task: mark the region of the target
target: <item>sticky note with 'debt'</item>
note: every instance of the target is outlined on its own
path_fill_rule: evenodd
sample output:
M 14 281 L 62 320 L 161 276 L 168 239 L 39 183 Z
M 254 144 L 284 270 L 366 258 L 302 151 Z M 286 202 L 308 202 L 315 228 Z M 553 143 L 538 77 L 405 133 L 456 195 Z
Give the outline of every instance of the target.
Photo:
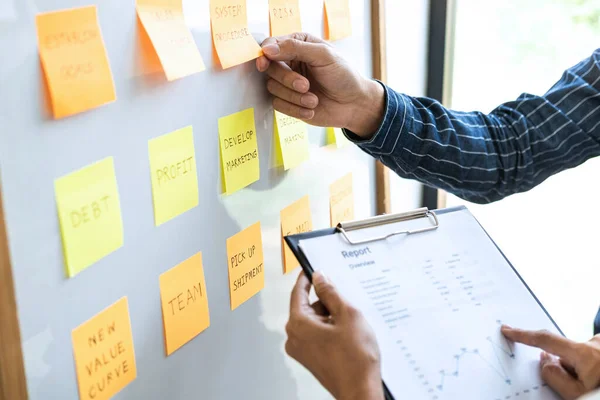
M 61 118 L 85 111 L 105 104 L 114 101 L 116 97 L 113 79 L 106 51 L 97 18 L 96 6 L 85 7 L 39 14 L 36 17 L 37 32 L 39 52 L 49 91 L 54 119 Z
M 133 340 L 127 298 L 123 297 L 112 305 L 78 327 L 72 331 L 72 340 L 79 390 L 79 399 L 84 400 L 107 400 L 111 398 L 136 378 L 137 373 Z
M 276 160 L 278 166 L 283 165 L 285 170 L 295 167 L 309 158 L 309 144 L 306 124 L 302 121 L 286 115 L 279 112 L 275 111 L 275 119 L 274 128 L 275 132 L 276 152 L 277 157 Z
M 260 172 L 256 134 L 254 115 L 254 109 L 250 108 L 245 110 L 219 119 L 218 123 L 221 160 L 221 168 L 223 185 L 223 189 L 226 194 L 231 194 L 241 189 L 258 180 L 260 176 Z
M 351 36 L 352 32 L 351 25 L 351 18 L 349 0 L 325 0 L 325 38 L 332 41 L 339 40 Z
M 246 0 L 210 0 L 210 11 L 213 42 L 222 67 L 225 69 L 249 61 L 258 57 L 262 54 L 262 50 L 249 31 L 247 20 L 247 13 Z
M 159 278 L 165 339 L 166 354 L 170 355 L 210 326 L 210 319 L 207 294 L 201 253 L 198 253 L 162 274 Z
M 350 173 L 330 185 L 330 222 L 332 227 L 336 227 L 339 222 L 350 221 L 354 219 L 354 204 L 353 187 L 352 174 Z
M 309 199 L 308 195 L 295 202 L 280 212 L 282 238 L 282 248 L 284 273 L 289 273 L 299 266 L 299 263 L 296 258 L 283 239 L 284 236 L 312 231 L 312 220 Z
M 72 277 L 102 258 L 122 246 L 123 242 L 123 229 L 118 188 L 114 168 L 113 158 L 109 157 L 101 161 L 74 172 L 55 181 L 55 194 L 62 237 L 64 254 L 68 276 Z
M 182 0 L 136 0 L 137 12 L 159 58 L 168 81 L 181 78 L 204 70 L 205 66 L 191 33 L 185 23 L 183 12 Z
M 199 201 L 199 193 L 196 166 L 194 143 L 192 127 L 189 126 L 151 140 L 148 143 L 154 209 L 155 225 L 158 226 L 187 211 L 197 206 Z
M 270 28 L 271 36 L 280 36 L 298 32 L 302 32 L 301 19 L 299 5 L 299 0 L 269 0 L 270 24 Z

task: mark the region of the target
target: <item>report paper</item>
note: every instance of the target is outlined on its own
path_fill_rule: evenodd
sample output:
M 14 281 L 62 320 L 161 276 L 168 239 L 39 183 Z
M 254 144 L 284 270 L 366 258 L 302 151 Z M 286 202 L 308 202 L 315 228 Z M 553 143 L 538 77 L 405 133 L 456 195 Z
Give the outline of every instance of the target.
M 558 329 L 468 210 L 463 209 L 438 215 L 440 227 L 434 231 L 404 236 L 357 246 L 350 245 L 339 233 L 300 241 L 300 247 L 315 270 L 323 271 L 347 300 L 362 311 L 376 333 L 382 356 L 382 378 L 395 399 L 434 400 L 454 399 L 469 400 L 559 400 L 558 396 L 542 382 L 539 372 L 539 350 L 508 342 L 500 332 L 501 324 L 527 329 L 545 329 L 558 334 Z M 430 222 L 423 218 L 347 233 L 353 241 L 401 230 L 422 228 Z

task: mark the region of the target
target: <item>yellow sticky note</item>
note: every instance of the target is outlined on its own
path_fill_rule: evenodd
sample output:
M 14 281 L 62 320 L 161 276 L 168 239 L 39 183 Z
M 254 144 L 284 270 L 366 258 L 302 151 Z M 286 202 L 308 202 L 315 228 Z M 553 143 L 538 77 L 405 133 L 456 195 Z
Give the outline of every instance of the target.
M 283 262 L 284 273 L 289 273 L 299 266 L 299 263 L 296 258 L 283 239 L 284 236 L 312 231 L 312 220 L 310 208 L 309 197 L 306 196 L 284 209 L 280 213 L 282 238 Z
M 264 288 L 264 282 L 263 251 L 261 229 L 260 223 L 257 223 L 227 239 L 227 252 L 231 310 L 234 310 Z
M 204 70 L 205 66 L 192 35 L 185 23 L 182 5 L 182 0 L 136 0 L 137 13 L 148 35 L 159 58 L 168 81 L 181 78 Z
M 159 276 L 159 281 L 165 339 L 166 354 L 170 355 L 210 326 L 210 319 L 207 294 L 201 253 L 198 253 Z
M 306 124 L 302 121 L 275 111 L 275 117 L 274 126 L 277 157 L 277 165 L 283 165 L 285 170 L 295 167 L 309 158 L 309 145 L 308 134 Z
M 106 400 L 111 398 L 136 378 L 137 373 L 134 348 L 127 297 L 123 297 L 72 331 L 72 341 L 79 391 L 79 399 L 84 400 Z
M 155 224 L 158 226 L 187 211 L 198 205 L 199 194 L 192 126 L 188 126 L 168 134 L 152 139 L 148 143 L 153 197 Z
M 351 36 L 352 32 L 351 25 L 351 18 L 349 0 L 325 0 L 325 39 L 333 41 L 341 39 Z
M 346 138 L 342 130 L 343 129 L 329 127 L 326 132 L 327 136 L 327 145 L 335 144 L 337 148 L 341 148 L 347 145 L 350 142 Z
M 258 180 L 260 175 L 258 151 L 254 115 L 254 109 L 250 108 L 243 111 L 220 118 L 218 122 L 221 163 L 223 183 L 223 189 L 226 194 L 231 194 L 241 189 Z
M 270 30 L 271 36 L 280 36 L 298 32 L 302 32 L 301 18 L 299 6 L 299 0 L 269 0 L 270 24 Z
M 83 7 L 40 14 L 36 16 L 37 31 L 39 52 L 49 91 L 53 114 L 56 119 L 79 113 L 114 101 L 116 96 L 112 74 L 97 18 L 96 6 Z
M 122 246 L 123 242 L 123 230 L 118 189 L 114 168 L 113 158 L 110 157 L 55 180 L 55 193 L 68 277 L 72 277 L 102 258 Z
M 247 20 L 247 15 L 246 0 L 210 0 L 210 11 L 213 42 L 222 67 L 225 69 L 255 59 L 263 53 L 260 47 L 249 31 Z
M 354 219 L 354 206 L 353 185 L 352 174 L 350 173 L 330 185 L 330 222 L 332 227 L 336 227 L 338 223 L 345 221 L 350 221 Z

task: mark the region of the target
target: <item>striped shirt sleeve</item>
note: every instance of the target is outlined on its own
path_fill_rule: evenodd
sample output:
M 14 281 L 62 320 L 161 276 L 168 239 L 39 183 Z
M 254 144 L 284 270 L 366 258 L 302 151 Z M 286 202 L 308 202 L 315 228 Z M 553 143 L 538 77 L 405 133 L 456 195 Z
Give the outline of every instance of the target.
M 418 180 L 430 186 L 443 189 L 467 200 L 478 203 L 490 203 L 512 194 L 529 190 L 554 174 L 581 164 L 590 158 L 600 155 L 600 48 L 593 55 L 565 72 L 560 80 L 542 97 L 524 93 L 517 100 L 503 104 L 490 113 L 451 111 L 432 99 L 406 96 L 385 86 L 386 108 L 384 119 L 379 129 L 371 139 L 363 141 L 349 131 L 345 132 L 349 139 L 355 142 L 366 152 L 378 159 L 402 177 Z

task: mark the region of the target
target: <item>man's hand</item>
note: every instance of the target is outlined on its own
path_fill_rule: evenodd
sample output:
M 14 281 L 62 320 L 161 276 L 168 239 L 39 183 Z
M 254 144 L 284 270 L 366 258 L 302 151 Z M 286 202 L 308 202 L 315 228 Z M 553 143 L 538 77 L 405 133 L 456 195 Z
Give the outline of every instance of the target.
M 383 399 L 383 392 L 380 369 L 380 357 L 378 345 L 373 332 L 361 313 L 345 301 L 330 282 L 319 272 L 313 273 L 313 282 L 316 293 L 320 300 L 313 304 L 309 303 L 310 282 L 302 271 L 292 293 L 290 307 L 290 318 L 286 328 L 288 339 L 285 346 L 286 352 L 309 370 L 337 400 L 362 399 L 360 400 Z
M 366 79 L 352 69 L 345 60 L 341 58 L 327 42 L 305 33 L 298 33 L 291 35 L 266 39 L 262 44 L 263 55 L 256 60 L 257 69 L 268 74 L 267 90 L 274 96 L 273 106 L 278 111 L 317 126 L 346 128 L 364 138 L 368 138 L 375 134 L 384 117 L 385 107 L 384 89 L 379 83 Z
M 600 335 L 596 336 L 586 343 L 578 343 L 557 335 L 544 331 L 528 331 L 502 326 L 502 332 L 507 339 L 544 350 L 541 356 L 540 366 L 543 380 L 565 400 L 572 400 L 577 399 L 583 395 L 598 388 L 600 384 Z

